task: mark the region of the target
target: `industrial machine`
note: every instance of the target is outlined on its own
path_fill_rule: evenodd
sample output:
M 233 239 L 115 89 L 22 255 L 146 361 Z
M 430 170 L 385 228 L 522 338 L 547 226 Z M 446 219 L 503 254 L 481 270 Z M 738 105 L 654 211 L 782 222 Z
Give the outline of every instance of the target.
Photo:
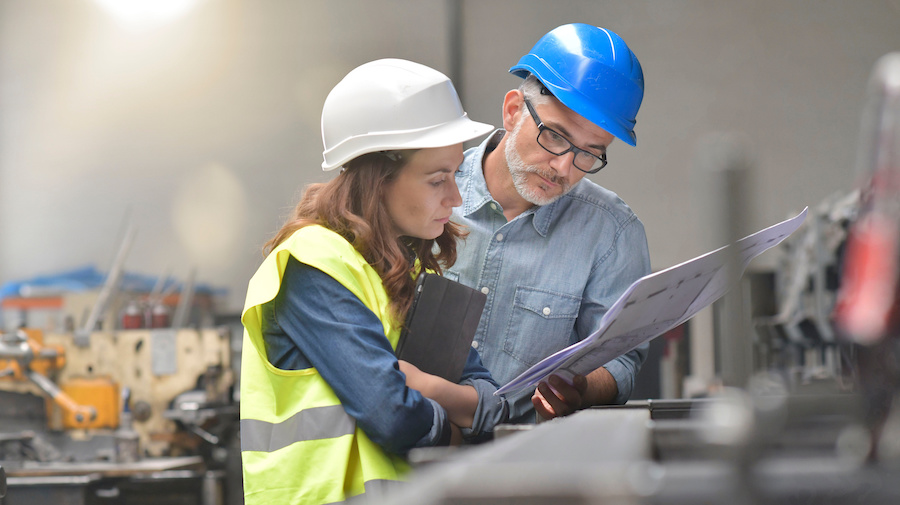
M 87 345 L 75 345 L 73 334 L 43 334 L 39 331 L 23 329 L 0 336 L 0 402 L 3 406 L 0 457 L 9 477 L 10 492 L 4 503 L 35 503 L 24 498 L 60 493 L 52 484 L 77 476 L 90 476 L 104 488 L 115 487 L 115 481 L 135 477 L 146 479 L 163 471 L 199 485 L 211 470 L 223 470 L 228 456 L 226 442 L 236 436 L 237 405 L 232 401 L 234 378 L 230 363 L 230 337 L 223 329 L 157 329 L 91 333 Z M 82 498 L 74 503 L 92 503 L 92 489 L 86 480 L 84 487 L 67 485 L 69 493 Z
M 225 467 L 226 441 L 235 438 L 237 407 L 232 398 L 234 379 L 230 361 L 230 335 L 224 329 L 175 329 L 166 328 L 90 333 L 87 343 L 77 344 L 73 334 L 22 329 L 0 335 L 0 402 L 4 405 L 0 435 L 0 459 L 8 474 L 10 491 L 5 503 L 26 503 L 18 497 L 47 496 L 61 477 L 91 476 L 98 485 L 115 487 L 115 480 L 144 479 L 160 472 L 180 471 L 181 480 L 201 483 L 209 471 Z M 84 486 L 69 486 L 69 493 L 82 498 L 75 503 L 92 503 L 93 495 L 87 480 Z
M 46 503 L 57 500 L 76 504 L 141 503 L 225 504 L 230 473 L 239 472 L 239 454 L 237 450 L 238 408 L 235 397 L 236 372 L 232 364 L 232 330 L 226 326 L 187 323 L 187 315 L 179 322 L 177 314 L 190 308 L 183 291 L 174 308 L 161 303 L 163 298 L 125 293 L 115 298 L 122 303 L 110 304 L 110 317 L 87 328 L 17 328 L 0 332 L 0 463 L 5 471 L 9 489 L 1 504 Z M 230 500 L 241 499 L 240 492 L 232 490 Z M 134 320 L 136 306 L 145 317 Z M 174 311 L 176 318 L 162 317 Z

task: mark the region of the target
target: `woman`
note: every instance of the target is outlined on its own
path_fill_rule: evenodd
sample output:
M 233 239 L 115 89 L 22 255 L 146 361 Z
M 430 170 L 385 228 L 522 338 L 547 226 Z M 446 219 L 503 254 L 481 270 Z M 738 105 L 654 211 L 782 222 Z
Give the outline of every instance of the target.
M 367 63 L 350 72 L 327 96 L 322 115 L 324 170 L 343 168 L 333 181 L 308 187 L 290 219 L 266 245 L 267 257 L 249 284 L 243 319 L 245 329 L 241 377 L 241 434 L 245 503 L 331 503 L 345 500 L 401 479 L 408 468 L 404 455 L 414 447 L 448 444 L 453 439 L 480 436 L 509 415 L 505 398 L 492 396 L 497 386 L 472 350 L 459 385 L 419 371 L 409 363 L 398 363 L 394 353 L 404 317 L 412 302 L 416 274 L 423 269 L 439 272 L 454 262 L 460 230 L 449 221 L 452 207 L 462 202 L 453 176 L 463 158 L 462 142 L 490 132 L 491 126 L 468 120 L 449 78 L 431 68 L 403 60 L 389 59 Z

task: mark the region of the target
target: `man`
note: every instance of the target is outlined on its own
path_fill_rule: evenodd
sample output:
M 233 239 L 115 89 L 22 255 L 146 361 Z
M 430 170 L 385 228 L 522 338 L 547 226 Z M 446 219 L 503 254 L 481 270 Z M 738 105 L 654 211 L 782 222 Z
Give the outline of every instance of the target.
M 476 148 L 469 149 L 456 177 L 464 203 L 454 210 L 454 220 L 466 226 L 470 234 L 459 250 L 459 259 L 446 275 L 487 294 L 487 303 L 473 343 L 495 379 L 503 385 L 545 357 L 589 336 L 599 325 L 602 316 L 632 282 L 651 272 L 644 227 L 627 205 L 613 193 L 584 178 L 606 166 L 606 151 L 615 138 L 635 146 L 634 123 L 644 93 L 641 64 L 620 37 L 609 30 L 583 24 L 570 24 L 558 27 L 543 37 L 509 72 L 525 79 L 520 87 L 505 94 L 502 113 L 503 126 Z M 509 394 L 510 422 L 536 422 L 535 412 L 548 419 L 592 405 L 625 402 L 630 397 L 635 377 L 648 352 L 645 344 L 570 384 L 555 375 L 535 390 Z

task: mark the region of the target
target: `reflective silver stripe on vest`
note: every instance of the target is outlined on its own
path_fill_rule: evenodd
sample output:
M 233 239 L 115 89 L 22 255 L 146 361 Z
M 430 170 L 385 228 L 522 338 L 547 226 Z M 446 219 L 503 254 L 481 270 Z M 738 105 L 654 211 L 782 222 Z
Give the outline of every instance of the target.
M 364 493 L 350 498 L 345 501 L 337 502 L 333 502 L 325 505 L 335 505 L 344 504 L 353 505 L 367 503 L 374 499 L 382 499 L 390 496 L 390 493 L 398 491 L 406 482 L 380 479 L 374 479 L 364 483 Z
M 283 448 L 295 442 L 313 440 L 333 438 L 353 433 L 355 429 L 355 420 L 347 414 L 342 405 L 319 407 L 306 409 L 279 423 L 271 423 L 264 421 L 243 418 L 240 422 L 241 450 L 246 451 L 272 452 Z

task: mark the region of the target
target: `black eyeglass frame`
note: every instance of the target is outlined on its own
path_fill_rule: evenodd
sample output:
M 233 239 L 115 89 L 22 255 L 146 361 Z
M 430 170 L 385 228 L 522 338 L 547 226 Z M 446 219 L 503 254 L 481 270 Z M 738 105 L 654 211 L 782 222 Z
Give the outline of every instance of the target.
M 538 134 L 536 138 L 537 143 L 545 150 L 550 153 L 557 156 L 561 156 L 571 151 L 575 153 L 572 164 L 579 170 L 588 174 L 593 174 L 597 173 L 607 165 L 607 160 L 605 152 L 599 156 L 577 147 L 564 136 L 555 130 L 546 126 L 536 112 L 533 106 L 527 98 L 523 98 L 524 102 L 532 118 L 536 123 L 538 130 Z M 559 152 L 555 152 L 541 143 L 540 138 L 544 131 L 549 131 L 569 144 L 568 148 Z M 595 159 L 591 169 L 586 170 L 578 166 L 575 161 L 579 153 L 583 153 Z M 594 165 L 598 162 L 602 164 L 594 169 Z

